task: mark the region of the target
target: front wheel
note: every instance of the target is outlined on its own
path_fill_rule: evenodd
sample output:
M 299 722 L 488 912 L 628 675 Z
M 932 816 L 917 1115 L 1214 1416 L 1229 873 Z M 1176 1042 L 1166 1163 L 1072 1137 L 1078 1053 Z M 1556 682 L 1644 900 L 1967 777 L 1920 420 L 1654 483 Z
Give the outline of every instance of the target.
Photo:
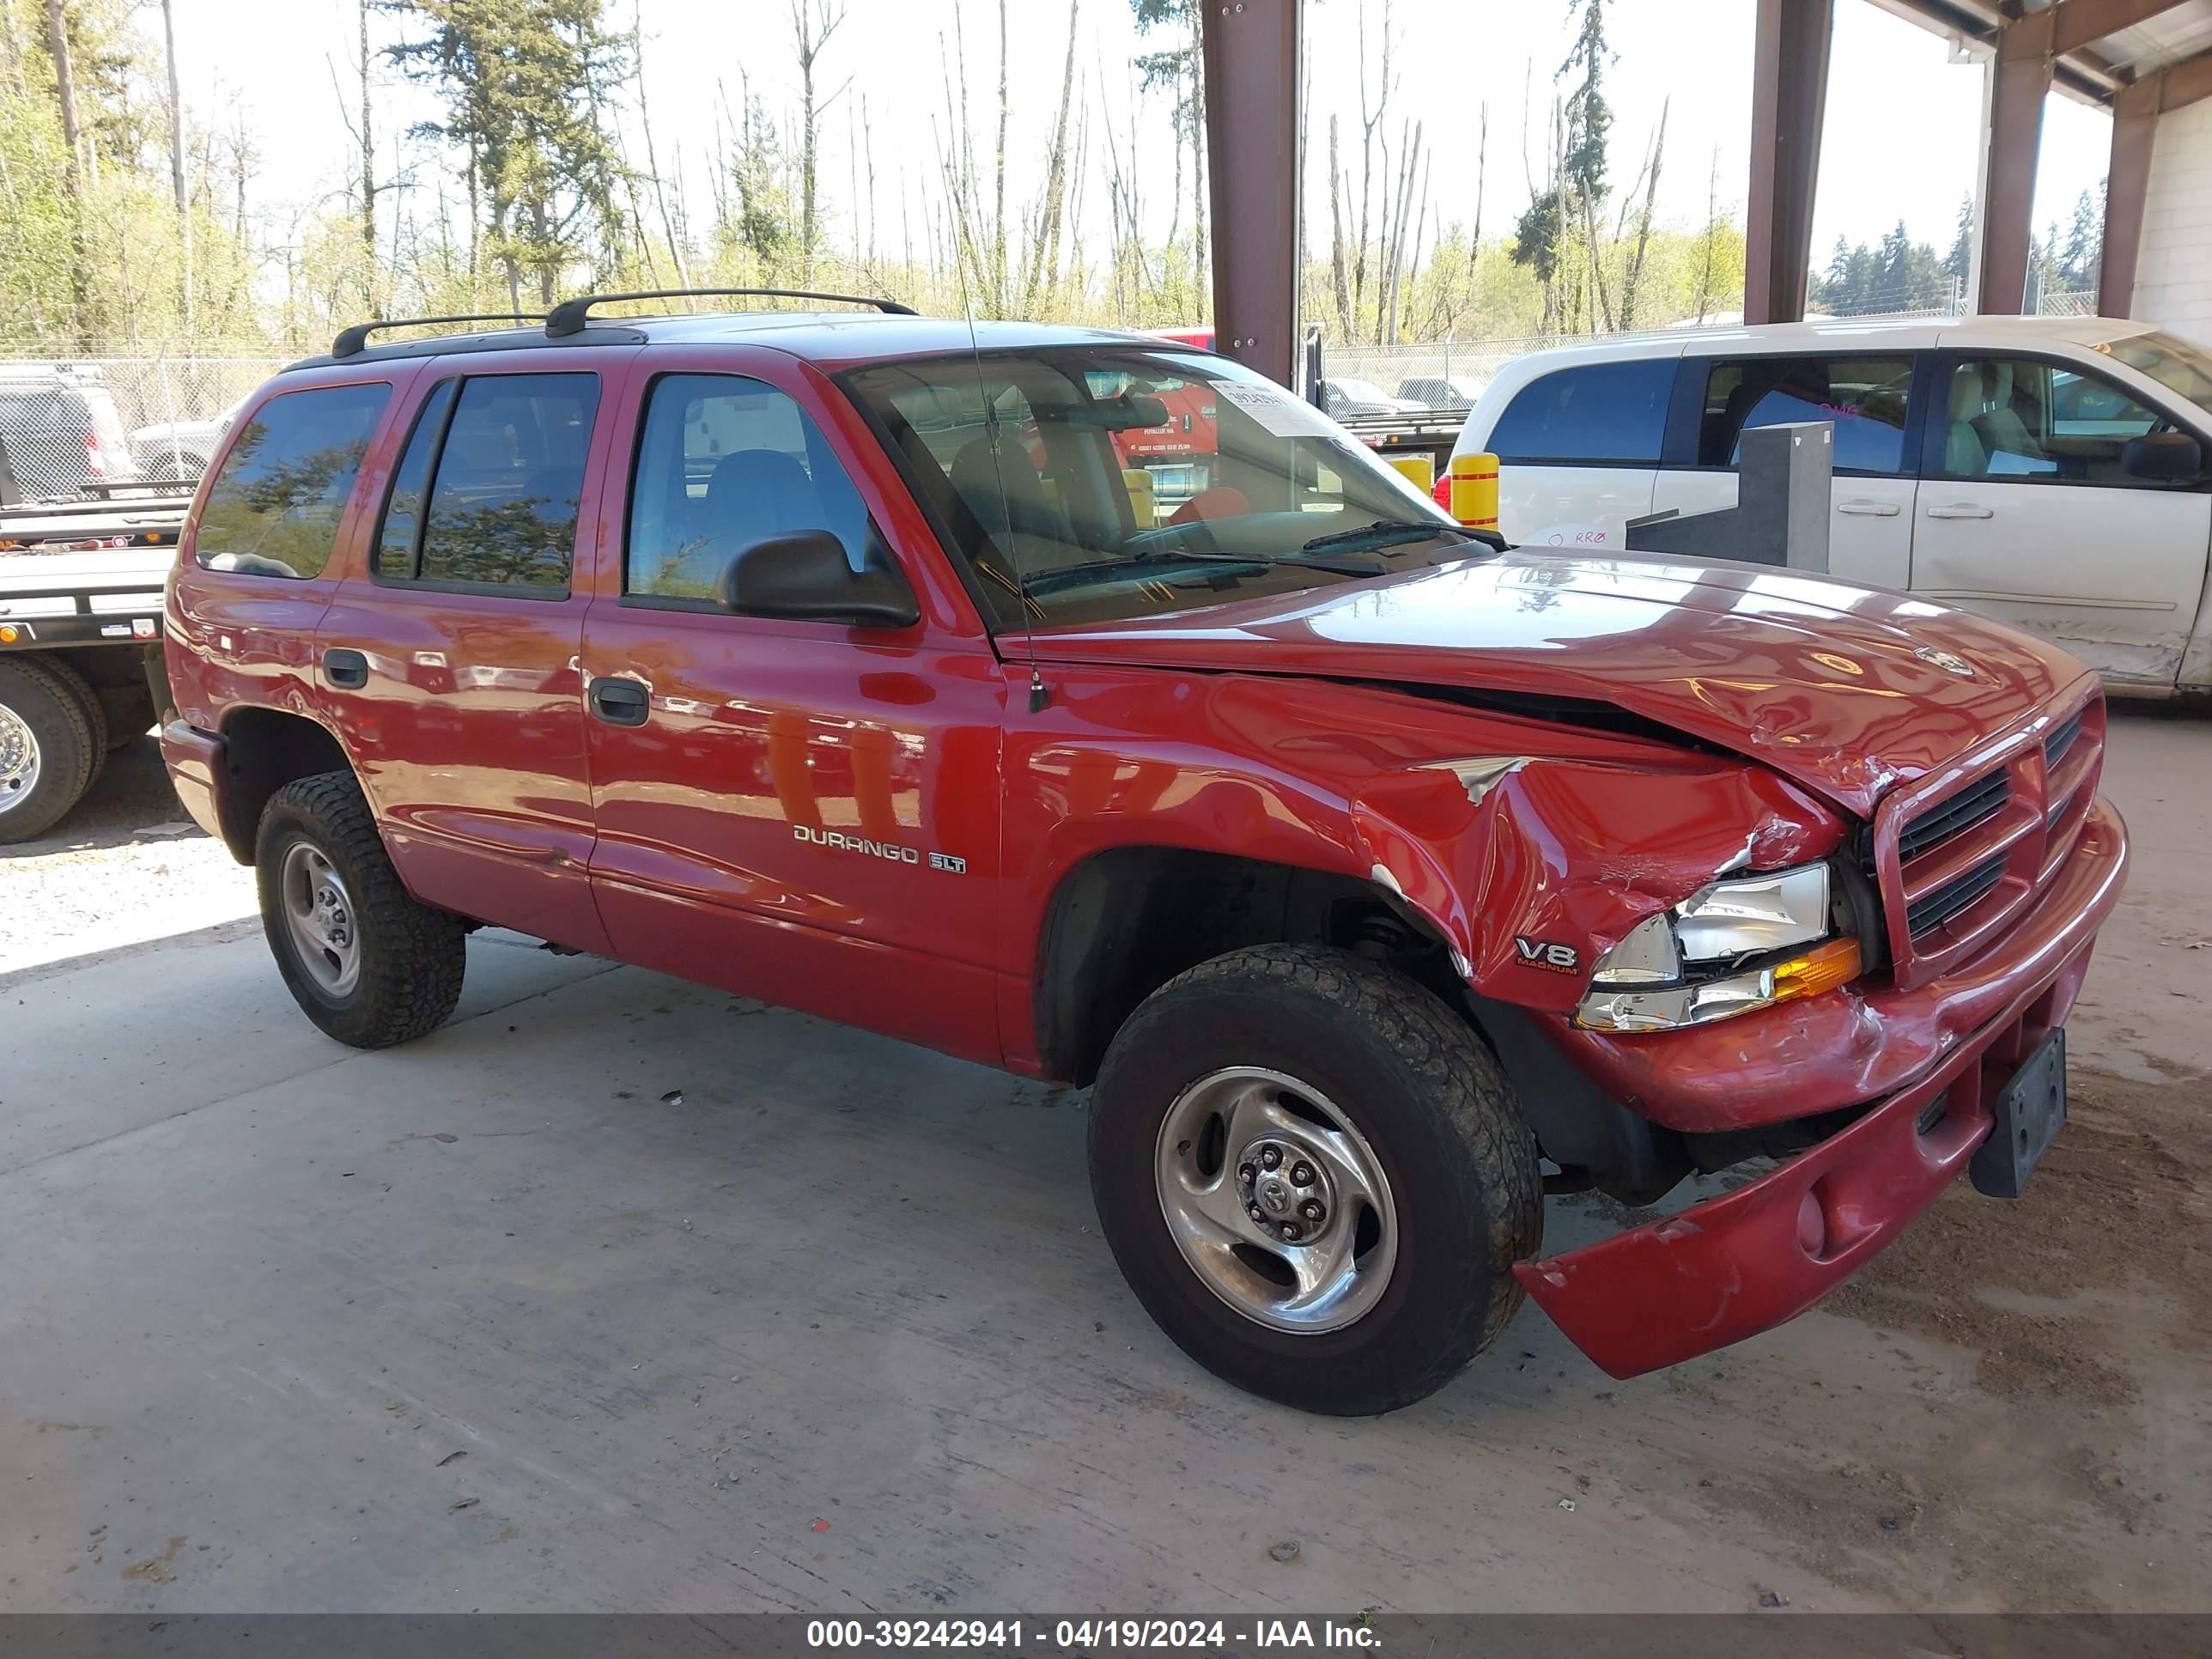
M 419 902 L 406 891 L 389 859 L 368 803 L 352 774 L 341 772 L 301 779 L 276 790 L 264 811 L 257 839 L 256 865 L 264 934 L 288 987 L 307 1017 L 327 1035 L 356 1048 L 382 1048 L 425 1035 L 449 1018 L 459 997 L 466 963 L 463 919 Z
M 1150 997 L 1115 1036 L 1098 1076 L 1090 1128 L 1091 1175 L 1103 1231 L 1128 1282 L 1161 1328 L 1190 1356 L 1226 1380 L 1285 1404 L 1333 1415 L 1369 1415 L 1412 1403 L 1443 1385 L 1498 1335 L 1522 1298 L 1510 1264 L 1536 1251 L 1542 1224 L 1536 1146 L 1495 1062 L 1468 1027 L 1425 988 L 1360 957 L 1310 947 L 1262 946 L 1232 952 L 1191 969 Z

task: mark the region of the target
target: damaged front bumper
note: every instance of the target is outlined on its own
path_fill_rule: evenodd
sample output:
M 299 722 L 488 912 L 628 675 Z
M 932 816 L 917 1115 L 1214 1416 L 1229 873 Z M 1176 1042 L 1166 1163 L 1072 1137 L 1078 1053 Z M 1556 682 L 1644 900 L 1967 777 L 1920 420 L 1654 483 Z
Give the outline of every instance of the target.
M 1879 1052 L 1889 1034 L 1907 1055 L 1932 1044 L 1941 1056 L 1890 1085 L 1884 1097 L 1841 1132 L 1741 1188 L 1582 1249 L 1514 1267 L 1527 1291 L 1587 1356 L 1613 1376 L 1626 1378 L 1720 1348 L 1786 1322 L 1808 1309 L 1897 1236 L 1966 1165 L 1991 1127 L 1995 1095 L 2050 1030 L 2063 1024 L 2084 978 L 2096 933 L 2120 894 L 2128 856 L 2124 825 L 2101 799 L 2094 804 L 2069 859 L 2032 912 L 1989 951 L 1942 980 L 1859 1007 L 1860 1036 Z M 1771 1121 L 1786 1114 L 1743 1090 L 1747 1074 L 1784 1066 L 1793 1056 L 1770 1054 L 1747 1067 L 1725 1053 L 1746 1035 L 1725 1024 L 1666 1038 L 1665 1071 L 1677 1078 L 1709 1064 L 1716 1084 L 1735 1083 L 1735 1121 Z M 1792 1043 L 1796 1072 L 1819 1068 L 1819 1053 Z M 1963 1037 L 1951 1034 L 1963 1010 L 1982 1016 Z M 1802 1079 L 1788 1096 L 1802 1114 L 1809 1097 Z M 1664 1122 L 1672 1115 L 1631 1102 Z M 1608 1058 L 1627 1045 L 1607 1043 Z

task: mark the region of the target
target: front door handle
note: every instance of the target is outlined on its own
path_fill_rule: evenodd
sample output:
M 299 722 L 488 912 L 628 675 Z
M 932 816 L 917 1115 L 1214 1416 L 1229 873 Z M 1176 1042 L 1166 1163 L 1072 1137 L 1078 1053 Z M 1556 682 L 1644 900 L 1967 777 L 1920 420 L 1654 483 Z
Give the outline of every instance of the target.
M 1940 520 L 1986 520 L 1993 517 L 1993 508 L 1973 503 L 1952 503 L 1929 507 L 1926 516 Z
M 1857 516 L 1897 517 L 1900 509 L 1897 503 L 1868 499 L 1852 499 L 1838 503 L 1837 511 L 1841 514 Z
M 650 711 L 650 697 L 647 689 L 633 679 L 603 677 L 591 681 L 586 696 L 593 716 L 609 724 L 633 726 L 645 724 Z
M 362 652 L 349 648 L 333 648 L 325 651 L 322 660 L 325 682 L 334 689 L 353 690 L 366 687 L 369 674 L 368 660 Z

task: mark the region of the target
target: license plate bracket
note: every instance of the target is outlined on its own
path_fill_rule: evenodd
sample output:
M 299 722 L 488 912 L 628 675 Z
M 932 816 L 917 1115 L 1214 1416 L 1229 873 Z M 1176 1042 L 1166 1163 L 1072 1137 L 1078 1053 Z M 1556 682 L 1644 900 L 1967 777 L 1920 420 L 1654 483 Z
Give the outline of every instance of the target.
M 2030 1175 L 2067 1120 L 2064 1031 L 2053 1030 L 1997 1094 L 1993 1104 L 1994 1126 L 1971 1160 L 1968 1175 L 1975 1189 L 1990 1197 L 2018 1199 Z

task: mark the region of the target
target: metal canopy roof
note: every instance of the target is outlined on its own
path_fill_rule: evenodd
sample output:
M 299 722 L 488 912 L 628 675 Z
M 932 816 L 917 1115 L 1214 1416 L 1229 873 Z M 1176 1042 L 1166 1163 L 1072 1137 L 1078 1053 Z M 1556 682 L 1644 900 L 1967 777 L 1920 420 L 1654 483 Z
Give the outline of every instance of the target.
M 2110 105 L 2124 88 L 2178 65 L 2189 64 L 2191 74 L 2212 74 L 2212 0 L 1872 0 L 1882 9 L 1938 34 L 1975 46 L 1996 50 L 2007 27 L 2042 12 L 2055 10 L 2053 79 L 2057 88 L 2085 101 Z

